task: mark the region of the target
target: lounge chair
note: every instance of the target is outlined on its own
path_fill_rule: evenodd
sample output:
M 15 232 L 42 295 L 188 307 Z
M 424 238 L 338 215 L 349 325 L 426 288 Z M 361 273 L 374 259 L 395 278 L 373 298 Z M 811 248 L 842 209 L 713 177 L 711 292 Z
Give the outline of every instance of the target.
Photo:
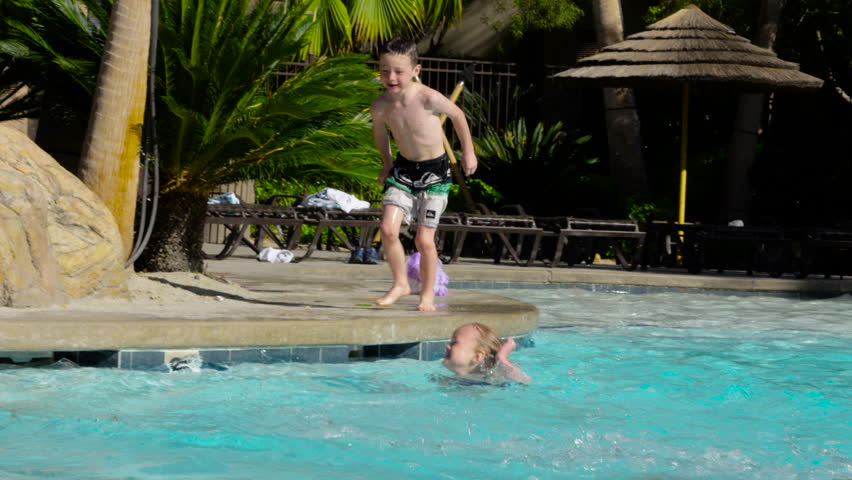
M 524 260 L 522 256 L 524 240 L 528 238 L 535 238 L 542 233 L 532 216 L 523 214 L 495 214 L 481 207 L 479 208 L 486 213 L 446 213 L 442 216 L 438 229 L 439 233 L 453 232 L 454 238 L 452 245 L 452 252 L 446 263 L 456 262 L 461 255 L 466 241 L 470 234 L 481 234 L 486 245 L 492 249 L 495 264 L 499 263 L 505 252 L 518 265 L 525 266 L 531 264 L 532 258 Z
M 632 219 L 619 220 L 566 217 L 565 222 L 565 228 L 560 228 L 556 238 L 556 246 L 553 258 L 548 261 L 551 268 L 557 266 L 563 261 L 562 254 L 565 247 L 570 248 L 565 262 L 569 267 L 581 259 L 590 264 L 596 252 L 595 240 L 601 240 L 606 241 L 612 246 L 619 264 L 626 270 L 634 270 L 642 257 L 646 233 L 640 230 L 638 223 Z M 630 259 L 622 246 L 621 241 L 636 241 L 635 252 Z M 572 249 L 575 243 L 582 243 L 586 246 L 582 249 Z M 592 244 L 591 250 L 587 247 Z
M 646 226 L 650 247 L 642 261 L 643 268 L 659 266 L 674 267 L 679 264 L 686 268 L 689 273 L 699 274 L 706 269 L 714 269 L 719 273 L 729 270 L 744 270 L 749 276 L 758 271 L 764 271 L 774 277 L 779 277 L 786 271 L 793 271 L 793 245 L 801 235 L 795 233 L 776 225 L 760 225 L 738 226 L 692 223 L 680 224 L 674 222 L 651 221 Z
M 825 278 L 829 278 L 835 273 L 842 278 L 845 272 L 847 276 L 852 269 L 852 229 L 822 228 L 812 228 L 798 229 L 792 233 L 797 242 L 799 255 L 796 262 L 794 273 L 797 278 L 806 278 L 810 273 L 822 274 Z
M 274 203 L 277 198 L 264 204 L 208 204 L 207 209 L 206 224 L 222 224 L 230 231 L 226 237 L 221 251 L 213 257 L 217 259 L 223 259 L 231 255 L 240 244 L 244 244 L 258 254 L 263 248 L 263 239 L 266 234 L 275 241 L 279 248 L 294 249 L 298 244 L 300 237 L 302 225 L 309 221 L 298 207 Z M 256 225 L 257 229 L 254 239 L 249 239 L 246 234 L 251 225 Z M 284 235 L 280 227 L 289 227 L 289 233 Z M 272 226 L 279 227 L 273 230 Z
M 381 224 L 382 208 L 369 208 L 352 210 L 348 212 L 333 208 L 311 207 L 303 207 L 305 217 L 310 219 L 311 224 L 318 226 L 316 232 L 304 255 L 294 259 L 294 263 L 308 258 L 318 248 L 324 230 L 328 233 L 329 238 L 336 237 L 346 249 L 352 250 L 359 246 L 368 246 Z

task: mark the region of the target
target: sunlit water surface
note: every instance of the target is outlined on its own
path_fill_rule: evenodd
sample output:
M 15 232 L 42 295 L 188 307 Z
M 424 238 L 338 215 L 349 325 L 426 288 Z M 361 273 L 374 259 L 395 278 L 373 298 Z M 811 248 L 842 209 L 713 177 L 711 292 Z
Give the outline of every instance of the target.
M 5 443 L 0 451 L 0 477 L 7 479 L 77 478 L 82 479 L 561 479 L 565 478 L 708 479 L 852 479 L 852 299 L 807 300 L 678 294 L 620 295 L 556 289 L 499 291 L 534 303 L 540 307 L 542 328 L 534 334 L 535 347 L 520 350 L 512 356 L 534 379 L 533 385 L 503 387 L 463 386 L 449 382 L 439 362 L 393 360 L 334 365 L 283 364 L 271 365 L 243 364 L 224 371 L 207 370 L 169 374 L 86 368 L 56 370 L 24 369 L 0 371 L 0 425 Z

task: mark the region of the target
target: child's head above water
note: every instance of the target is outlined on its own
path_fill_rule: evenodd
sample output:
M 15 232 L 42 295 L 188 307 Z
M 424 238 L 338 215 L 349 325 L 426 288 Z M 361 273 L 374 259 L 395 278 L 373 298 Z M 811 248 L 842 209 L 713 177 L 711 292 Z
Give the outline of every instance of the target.
M 501 347 L 500 339 L 491 327 L 478 323 L 469 323 L 459 327 L 454 331 L 451 341 L 447 344 L 443 364 L 448 369 L 459 375 L 484 374 L 495 366 L 497 354 Z

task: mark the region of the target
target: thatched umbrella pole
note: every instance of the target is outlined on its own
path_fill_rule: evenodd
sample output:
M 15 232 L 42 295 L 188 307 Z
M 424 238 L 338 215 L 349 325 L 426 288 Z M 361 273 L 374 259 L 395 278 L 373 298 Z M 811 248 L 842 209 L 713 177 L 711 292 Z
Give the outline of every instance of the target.
M 687 157 L 688 137 L 689 97 L 689 82 L 683 82 L 682 89 L 681 130 L 680 161 L 680 179 L 679 198 L 678 221 L 681 224 L 685 223 L 686 197 L 687 175 Z

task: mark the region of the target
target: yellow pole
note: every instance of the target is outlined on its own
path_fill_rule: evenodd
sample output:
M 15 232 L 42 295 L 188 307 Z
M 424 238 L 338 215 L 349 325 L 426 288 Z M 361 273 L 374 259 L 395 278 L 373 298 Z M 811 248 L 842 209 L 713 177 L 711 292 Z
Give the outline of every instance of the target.
M 452 147 L 447 139 L 446 134 L 442 132 L 443 142 L 444 147 L 449 157 L 450 163 L 453 165 L 458 164 L 454 154 Z M 460 94 L 463 89 L 464 83 L 463 81 L 459 81 L 448 99 L 455 104 Z M 442 127 L 445 122 L 447 117 L 446 114 L 442 114 L 439 116 Z
M 680 166 L 680 181 L 679 202 L 678 223 L 685 223 L 686 196 L 687 176 L 687 156 L 688 134 L 689 89 L 689 83 L 684 81 L 682 92 L 682 110 L 681 133 Z
M 463 89 L 464 85 L 464 81 L 459 81 L 448 99 L 453 103 L 457 103 L 456 102 Z M 445 123 L 447 117 L 446 114 L 441 114 L 440 116 L 441 126 Z

